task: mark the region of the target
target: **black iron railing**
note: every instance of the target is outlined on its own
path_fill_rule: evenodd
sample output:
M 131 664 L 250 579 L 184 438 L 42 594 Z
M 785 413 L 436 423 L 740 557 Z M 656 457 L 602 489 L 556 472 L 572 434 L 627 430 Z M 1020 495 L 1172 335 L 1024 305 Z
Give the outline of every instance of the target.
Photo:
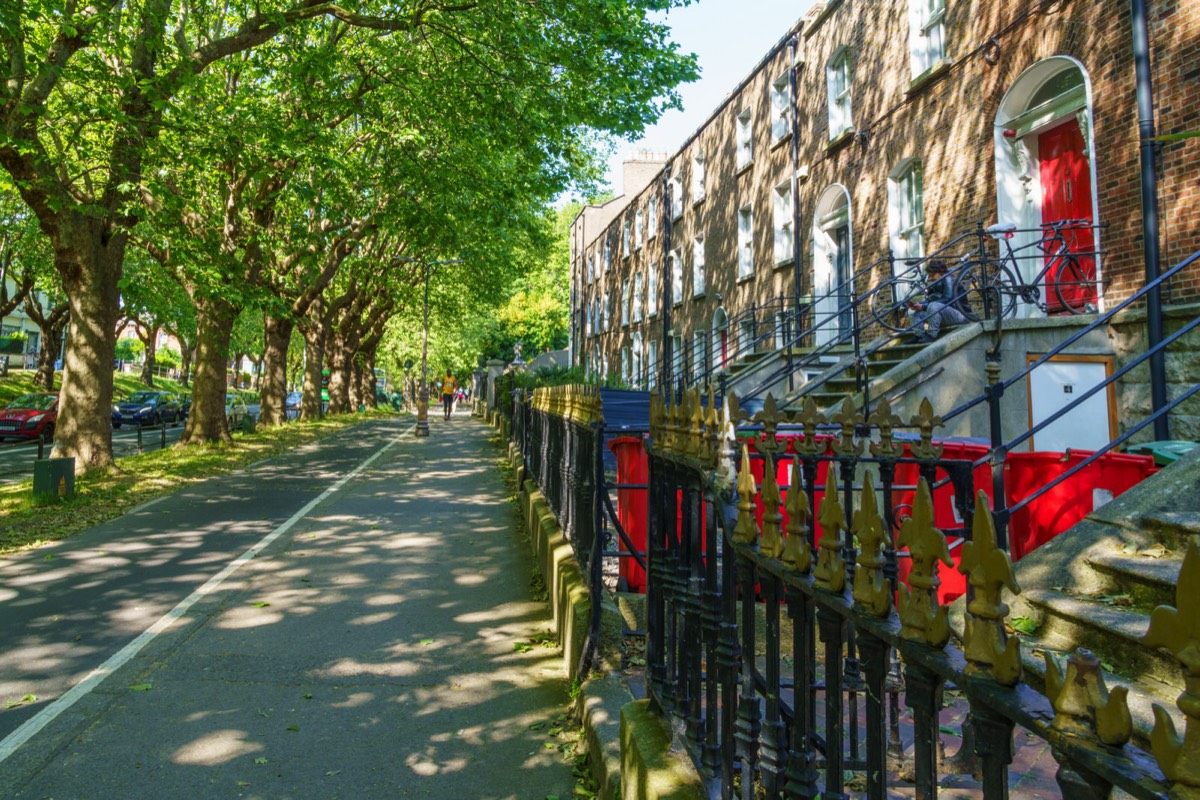
M 956 496 L 965 523 L 958 569 L 970 585 L 961 647 L 952 645 L 947 607 L 939 597 L 938 563 L 951 566 L 945 532 L 936 529 L 929 485 L 934 470 L 947 471 L 969 487 L 970 462 L 941 460 L 933 446 L 933 409 L 915 424 L 916 440 L 902 447 L 886 402 L 867 420 L 848 401 L 832 420 L 811 411 L 790 428 L 771 402 L 750 421 L 730 399 L 720 414 L 693 392 L 672 403 L 654 402 L 651 415 L 647 674 L 654 707 L 675 719 L 698 766 L 718 797 L 846 798 L 852 784 L 868 798 L 886 798 L 901 760 L 909 763 L 919 797 L 936 797 L 940 771 L 980 773 L 984 798 L 1006 798 L 1016 725 L 1051 744 L 1063 797 L 1104 798 L 1116 787 L 1136 798 L 1190 797 L 1195 774 L 1181 766 L 1200 755 L 1193 727 L 1178 739 L 1173 728 L 1151 756 L 1128 744 L 1132 730 L 1123 694 L 1108 695 L 1098 658 L 1082 650 L 1071 657 L 1065 679 L 1057 662 L 1049 659 L 1046 697 L 1021 684 L 1019 642 L 1006 634 L 1004 592 L 1019 592 L 982 495 L 968 502 L 969 488 Z M 957 766 L 940 757 L 939 716 L 948 682 L 964 696 L 969 713 Z M 1188 628 L 1181 612 L 1161 608 L 1152 621 L 1147 646 L 1165 643 L 1183 663 L 1200 643 L 1200 629 Z M 915 469 L 921 474 L 910 514 L 899 520 L 894 512 L 897 474 Z M 1184 565 L 1179 598 L 1200 590 L 1200 546 L 1193 544 Z M 1193 688 L 1178 701 L 1194 727 L 1200 702 Z M 899 698 L 910 709 L 911 723 L 899 720 Z M 902 550 L 910 556 L 906 577 L 899 573 Z M 781 463 L 792 464 L 786 482 L 776 476 Z M 762 458 L 761 480 L 753 470 L 753 451 Z

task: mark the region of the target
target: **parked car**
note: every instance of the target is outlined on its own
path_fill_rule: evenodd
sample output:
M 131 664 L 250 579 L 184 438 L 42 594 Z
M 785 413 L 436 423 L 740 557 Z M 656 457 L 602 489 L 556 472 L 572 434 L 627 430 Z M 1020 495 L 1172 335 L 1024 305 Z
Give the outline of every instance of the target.
M 16 398 L 0 411 L 0 440 L 10 439 L 31 441 L 43 437 L 48 441 L 52 441 L 57 417 L 58 395 L 54 393 L 31 393 Z
M 231 392 L 226 394 L 225 403 L 225 412 L 227 421 L 228 429 L 231 433 L 242 429 L 247 412 L 247 406 L 240 396 Z
M 178 397 L 171 393 L 155 391 L 136 391 L 113 407 L 112 422 L 114 428 L 119 428 L 124 424 L 139 426 L 155 426 L 166 423 L 177 424 L 181 421 L 181 411 Z
M 190 412 L 190 407 L 192 403 L 192 397 L 190 393 L 185 392 L 179 394 L 180 416 L 180 421 L 185 423 Z

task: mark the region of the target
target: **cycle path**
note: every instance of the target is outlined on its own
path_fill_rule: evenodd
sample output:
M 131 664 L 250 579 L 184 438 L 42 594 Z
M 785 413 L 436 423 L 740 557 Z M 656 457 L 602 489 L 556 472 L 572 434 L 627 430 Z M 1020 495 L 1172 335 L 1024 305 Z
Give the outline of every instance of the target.
M 432 797 L 535 798 L 572 795 L 571 770 L 549 734 L 566 701 L 566 687 L 557 651 L 524 645 L 549 629 L 548 610 L 528 594 L 531 565 L 485 426 L 461 414 L 451 422 L 431 421 L 432 437 L 417 441 L 396 422 L 369 425 L 335 454 L 328 448 L 297 456 L 299 475 L 284 458 L 269 465 L 280 473 L 276 481 L 250 481 L 249 489 L 224 479 L 199 491 L 193 506 L 242 508 L 227 492 L 261 513 L 228 526 L 238 543 L 221 559 L 218 548 L 197 547 L 184 557 L 193 590 L 223 572 L 253 533 L 277 537 L 206 591 L 88 691 L 60 693 L 59 704 L 77 694 L 71 705 L 16 747 L 4 747 L 55 703 L 26 710 L 26 724 L 0 741 L 0 798 L 104 798 L 177 797 L 318 798 Z M 197 527 L 223 530 L 217 513 L 201 526 L 181 526 L 167 501 L 139 512 L 135 540 Z M 150 616 L 162 621 L 167 593 L 154 606 L 129 613 L 129 640 Z M 317 504 L 300 517 L 292 507 L 304 493 Z M 170 585 L 188 583 L 177 573 L 162 579 Z M 86 563 L 86 546 L 70 552 Z M 13 599 L 0 602 L 5 618 Z

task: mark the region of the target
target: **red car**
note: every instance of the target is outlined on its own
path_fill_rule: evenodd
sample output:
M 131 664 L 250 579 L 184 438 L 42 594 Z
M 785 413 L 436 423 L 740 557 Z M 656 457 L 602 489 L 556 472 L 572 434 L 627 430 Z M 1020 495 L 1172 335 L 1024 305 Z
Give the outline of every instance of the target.
M 33 393 L 18 397 L 0 411 L 0 440 L 8 439 L 34 441 L 43 435 L 48 443 L 53 440 L 55 423 L 57 418 L 58 395 L 51 393 Z

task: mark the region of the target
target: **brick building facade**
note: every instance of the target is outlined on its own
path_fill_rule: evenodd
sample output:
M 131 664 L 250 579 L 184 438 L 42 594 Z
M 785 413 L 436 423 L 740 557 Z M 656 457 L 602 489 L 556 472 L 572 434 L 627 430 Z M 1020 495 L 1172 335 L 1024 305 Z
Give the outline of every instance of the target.
M 665 160 L 640 164 L 641 180 L 601 209 L 586 209 L 575 222 L 572 241 L 572 357 L 599 375 L 619 375 L 630 386 L 649 387 L 667 376 L 697 378 L 741 355 L 738 347 L 773 327 L 776 347 L 791 338 L 793 324 L 816 325 L 816 344 L 853 322 L 835 310 L 852 288 L 862 293 L 886 281 L 904 260 L 968 248 L 955 238 L 999 220 L 1027 230 L 1066 216 L 1094 219 L 1095 269 L 1107 286 L 1101 305 L 1125 298 L 1145 282 L 1142 236 L 1140 140 L 1130 3 L 1113 0 L 1004 3 L 993 0 L 836 0 L 817 6 L 784 35 L 691 138 Z M 1156 130 L 1161 135 L 1200 129 L 1200 2 L 1147 2 Z M 1186 138 L 1157 146 L 1159 234 L 1163 270 L 1200 248 L 1200 143 Z M 1200 269 L 1191 269 L 1168 285 L 1163 301 L 1177 306 L 1200 300 Z M 784 312 L 815 300 L 810 318 L 795 324 Z M 1031 232 L 1016 234 L 1017 245 L 1037 238 Z M 1030 280 L 1041 265 L 1025 264 Z

